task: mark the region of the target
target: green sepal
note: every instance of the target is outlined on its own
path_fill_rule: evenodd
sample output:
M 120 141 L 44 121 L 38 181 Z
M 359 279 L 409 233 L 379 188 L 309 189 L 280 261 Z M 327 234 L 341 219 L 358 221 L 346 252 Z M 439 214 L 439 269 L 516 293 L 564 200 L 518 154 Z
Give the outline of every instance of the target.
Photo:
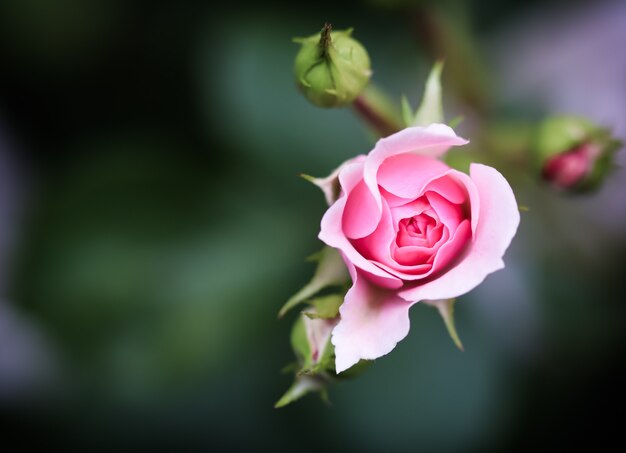
M 296 375 L 305 374 L 313 375 L 328 370 L 335 371 L 335 362 L 334 347 L 331 342 L 329 337 L 326 342 L 317 361 L 313 361 L 311 346 L 307 334 L 307 330 L 305 324 L 304 314 L 298 317 L 292 329 L 290 338 L 292 348 L 298 360 L 298 367 L 296 367 Z M 315 322 L 325 322 L 327 320 L 319 319 Z
M 307 361 L 309 366 L 303 366 L 297 373 L 297 375 L 316 375 L 327 371 L 331 371 L 335 375 L 335 358 L 334 345 L 332 345 L 330 338 L 329 338 L 324 348 L 322 355 L 314 365 L 311 360 Z
M 308 393 L 316 391 L 321 392 L 325 391 L 326 385 L 324 381 L 317 377 L 305 375 L 302 375 L 297 377 L 292 385 L 280 399 L 276 403 L 273 407 L 278 408 L 283 407 L 299 399 Z
M 303 314 L 311 319 L 331 319 L 336 317 L 339 313 L 339 308 L 343 302 L 345 296 L 336 294 L 311 299 L 308 303 L 315 307 L 315 311 L 304 311 Z
M 401 99 L 401 109 L 402 117 L 405 127 L 411 126 L 414 120 L 414 114 L 411 106 L 406 96 L 404 94 Z
M 454 306 L 456 302 L 456 299 L 444 299 L 446 300 L 428 301 L 423 301 L 427 304 L 436 307 L 444 321 L 445 325 L 452 340 L 459 350 L 464 351 L 464 349 L 457 332 L 454 321 Z
M 433 123 L 443 123 L 444 119 L 442 101 L 441 75 L 443 67 L 443 61 L 437 61 L 434 65 L 427 80 L 422 101 L 415 115 L 412 126 L 426 126 Z
M 311 351 L 307 336 L 303 318 L 299 315 L 293 326 L 290 337 L 292 348 L 298 360 L 299 366 L 298 368 L 301 369 L 308 366 L 310 368 L 312 364 L 311 361 Z
M 295 373 L 299 370 L 300 366 L 297 362 L 291 362 L 282 368 L 280 371 L 281 374 L 286 374 Z
M 279 318 L 285 315 L 289 310 L 310 298 L 326 287 L 333 286 L 340 286 L 346 283 L 349 279 L 349 275 L 346 266 L 337 250 L 326 246 L 321 253 L 317 267 L 312 280 L 286 302 L 280 310 L 278 314 Z

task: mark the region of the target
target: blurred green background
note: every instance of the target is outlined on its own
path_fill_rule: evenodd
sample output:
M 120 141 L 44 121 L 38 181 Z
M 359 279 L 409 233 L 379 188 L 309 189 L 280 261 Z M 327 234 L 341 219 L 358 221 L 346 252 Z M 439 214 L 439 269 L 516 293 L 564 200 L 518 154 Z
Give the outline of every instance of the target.
M 358 379 L 331 389 L 331 408 L 312 396 L 280 411 L 272 407 L 293 379 L 279 370 L 293 359 L 288 340 L 293 316 L 277 321 L 277 309 L 310 277 L 313 267 L 303 259 L 321 246 L 316 238 L 325 204 L 320 192 L 296 176 L 301 172 L 323 176 L 345 159 L 370 150 L 374 138 L 348 109 L 324 111 L 308 105 L 295 88 L 291 67 L 297 48 L 290 38 L 314 33 L 326 20 L 339 28 L 352 27 L 373 58 L 374 81 L 396 100 L 404 93 L 416 104 L 433 57 L 446 56 L 444 86 L 448 116 L 466 115 L 459 131 L 472 139 L 484 117 L 534 121 L 546 112 L 583 114 L 625 136 L 626 58 L 620 44 L 626 41 L 626 9 L 621 2 L 510 1 L 366 1 L 298 3 L 231 2 L 217 6 L 201 0 L 1 0 L 0 11 L 0 451 L 17 451 L 39 444 L 91 451 L 184 448 L 188 450 L 503 451 L 576 444 L 582 439 L 609 439 L 617 433 L 624 375 L 619 368 L 625 351 L 626 177 L 618 170 L 598 194 L 569 198 L 506 167 L 521 204 L 527 205 L 519 232 L 505 259 L 507 266 L 457 304 L 457 326 L 467 351 L 457 352 L 435 310 L 419 305 L 411 310 L 411 335 Z M 514 128 L 506 140 L 514 143 L 519 129 Z

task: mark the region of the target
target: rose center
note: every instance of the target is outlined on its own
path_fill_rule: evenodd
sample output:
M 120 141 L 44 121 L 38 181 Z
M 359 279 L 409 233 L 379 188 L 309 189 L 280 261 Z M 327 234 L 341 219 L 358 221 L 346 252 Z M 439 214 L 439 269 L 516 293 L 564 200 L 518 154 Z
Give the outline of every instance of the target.
M 399 247 L 410 246 L 432 247 L 441 236 L 441 228 L 437 228 L 438 224 L 437 220 L 429 213 L 421 213 L 421 214 L 408 218 L 401 219 L 398 225 L 398 229 L 396 239 L 396 243 Z

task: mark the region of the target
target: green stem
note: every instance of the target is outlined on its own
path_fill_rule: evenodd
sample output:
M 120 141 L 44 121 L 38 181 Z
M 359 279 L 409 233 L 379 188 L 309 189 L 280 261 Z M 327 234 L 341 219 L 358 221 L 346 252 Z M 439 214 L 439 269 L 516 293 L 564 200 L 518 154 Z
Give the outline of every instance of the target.
M 328 23 L 325 23 L 321 31 L 321 35 L 319 43 L 320 53 L 320 58 L 325 58 L 329 47 L 331 44 L 331 37 L 332 25 Z
M 394 110 L 392 105 L 381 92 L 372 87 L 368 87 L 363 93 L 356 98 L 352 105 L 355 112 L 361 119 L 381 137 L 385 137 L 401 130 L 403 126 L 399 116 Z

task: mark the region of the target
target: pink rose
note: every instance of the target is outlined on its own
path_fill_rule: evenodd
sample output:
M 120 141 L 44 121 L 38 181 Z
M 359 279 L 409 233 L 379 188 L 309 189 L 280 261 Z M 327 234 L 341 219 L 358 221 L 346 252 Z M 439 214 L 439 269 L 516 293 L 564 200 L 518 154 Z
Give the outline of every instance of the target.
M 319 238 L 330 246 L 339 249 L 349 270 L 353 284 L 340 308 L 341 319 L 332 332 L 332 342 L 335 347 L 337 373 L 344 371 L 362 359 L 374 359 L 389 353 L 409 332 L 409 308 L 418 301 L 450 299 L 466 293 L 482 282 L 488 274 L 504 267 L 502 258 L 519 225 L 518 207 L 510 186 L 499 172 L 488 166 L 472 163 L 469 176 L 451 168 L 438 159 L 451 147 L 466 144 L 466 140 L 456 136 L 452 129 L 442 124 L 433 124 L 427 127 L 410 127 L 379 141 L 369 154 L 347 161 L 329 178 L 316 180 L 332 203 L 322 219 Z M 339 198 L 332 196 L 337 179 L 339 183 Z

